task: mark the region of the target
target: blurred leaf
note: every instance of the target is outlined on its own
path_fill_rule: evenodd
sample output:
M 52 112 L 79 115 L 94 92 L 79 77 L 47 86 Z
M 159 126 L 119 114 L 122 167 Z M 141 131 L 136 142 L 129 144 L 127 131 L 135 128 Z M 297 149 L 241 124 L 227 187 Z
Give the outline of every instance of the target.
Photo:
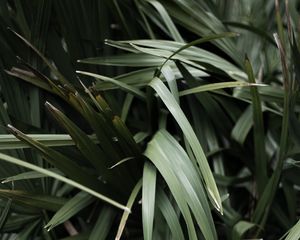
M 24 228 L 25 225 L 29 223 L 27 222 L 32 222 L 38 218 L 40 217 L 37 215 L 16 215 L 14 216 L 10 216 L 5 223 L 5 224 L 2 229 L 3 232 L 8 232 L 19 231 Z
M 232 230 L 232 240 L 238 240 L 243 239 L 242 237 L 246 232 L 256 226 L 252 223 L 251 222 L 243 221 L 239 221 L 239 222 L 235 224 Z
M 252 105 L 249 105 L 243 113 L 239 118 L 231 132 L 231 137 L 235 140 L 242 145 L 243 145 L 249 132 L 252 127 L 253 123 L 253 114 Z
M 12 200 L 13 199 L 9 199 L 6 203 L 5 207 L 2 209 L 0 217 L 0 231 L 2 230 L 8 218 L 11 206 Z
M 77 61 L 81 63 L 95 64 L 113 66 L 121 66 L 142 67 L 148 67 L 157 66 L 163 63 L 163 59 L 157 57 L 142 53 L 137 54 L 135 53 L 128 53 L 130 54 L 117 55 L 102 57 L 91 58 L 80 60 Z
M 69 146 L 76 145 L 70 136 L 71 135 L 63 134 L 28 134 L 27 136 L 35 140 L 40 142 L 46 146 L 50 147 L 65 146 Z M 0 137 L 0 149 L 3 150 L 10 149 L 29 148 L 28 144 L 25 143 L 16 138 L 14 135 L 8 134 L 1 134 Z M 92 135 L 88 136 L 93 140 L 91 141 L 97 142 L 96 136 Z
M 261 84 L 260 84 L 235 81 L 236 82 L 225 82 L 217 83 L 207 84 L 197 87 L 181 91 L 179 94 L 181 96 L 190 95 L 188 94 L 193 94 L 206 91 L 212 91 L 225 88 L 244 87 L 265 86 Z
M 98 219 L 94 226 L 92 231 L 88 239 L 91 240 L 103 240 L 107 239 L 107 235 L 109 234 L 110 230 L 111 226 L 112 228 L 114 217 L 115 219 L 116 212 L 114 209 L 109 206 L 103 206 L 102 210 L 100 211 Z
M 29 238 L 29 237 L 33 235 L 32 233 L 37 225 L 41 222 L 40 221 L 41 220 L 36 221 L 27 225 L 18 233 L 18 239 L 21 240 L 25 240 Z
M 10 190 L 0 189 L 0 195 L 2 198 L 6 198 L 11 199 L 16 202 L 17 202 L 34 207 L 53 211 L 57 211 L 61 206 L 65 204 L 66 200 L 67 199 L 50 196 L 42 195 L 16 190 Z
M 2 183 L 12 182 L 22 180 L 28 179 L 32 179 L 39 178 L 48 177 L 47 175 L 37 172 L 33 171 L 29 171 L 29 172 L 20 173 L 20 174 L 13 176 L 8 177 L 1 182 Z M 60 171 L 54 168 L 50 168 L 52 169 L 48 169 L 46 170 L 54 172 L 60 175 L 63 175 Z
M 300 237 L 300 221 L 298 221 L 289 231 L 286 237 L 285 236 L 285 240 L 298 240 Z

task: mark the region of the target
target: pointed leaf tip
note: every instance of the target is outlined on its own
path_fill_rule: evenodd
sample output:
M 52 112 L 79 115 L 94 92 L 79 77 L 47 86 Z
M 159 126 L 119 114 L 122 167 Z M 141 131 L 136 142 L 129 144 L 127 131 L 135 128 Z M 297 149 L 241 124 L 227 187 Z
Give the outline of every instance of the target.
M 52 104 L 47 101 L 46 100 L 45 105 L 47 108 L 48 109 L 51 111 L 55 111 L 59 110 L 52 105 Z

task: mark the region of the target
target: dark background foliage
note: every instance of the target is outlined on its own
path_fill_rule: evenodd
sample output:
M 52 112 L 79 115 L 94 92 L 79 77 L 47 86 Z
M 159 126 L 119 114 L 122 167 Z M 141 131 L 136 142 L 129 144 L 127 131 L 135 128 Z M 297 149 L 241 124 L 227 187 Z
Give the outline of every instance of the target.
M 265 1 L 139 0 L 61 0 L 24 1 L 20 0 L 1 0 L 0 5 L 0 150 L 6 155 L 1 155 L 0 176 L 4 181 L 0 190 L 1 206 L 0 229 L 2 239 L 100 239 L 113 239 L 122 235 L 122 239 L 234 239 L 251 238 L 278 239 L 291 229 L 288 239 L 298 239 L 299 231 L 296 222 L 298 218 L 299 159 L 298 84 L 299 78 L 298 1 Z M 63 181 L 48 177 L 52 173 L 68 178 Z M 40 167 L 46 171 L 35 170 L 24 162 Z M 223 216 L 217 207 L 222 198 Z M 131 214 L 127 215 L 125 206 L 131 209 Z M 70 185 L 69 179 L 81 185 Z M 82 186 L 94 192 L 86 193 Z M 215 181 L 219 191 L 214 192 Z M 10 161 L 8 155 L 15 158 Z

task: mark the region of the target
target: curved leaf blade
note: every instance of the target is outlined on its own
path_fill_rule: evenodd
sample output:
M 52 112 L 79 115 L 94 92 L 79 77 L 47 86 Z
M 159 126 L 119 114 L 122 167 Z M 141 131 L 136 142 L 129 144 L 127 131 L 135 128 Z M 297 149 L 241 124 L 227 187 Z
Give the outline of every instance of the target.
M 191 147 L 199 165 L 200 170 L 203 178 L 205 182 L 207 191 L 212 203 L 218 211 L 222 212 L 222 205 L 220 196 L 212 173 L 202 148 L 196 135 L 192 128 L 192 127 L 182 110 L 172 95 L 167 88 L 162 82 L 159 78 L 154 78 L 149 84 L 158 94 L 167 107 L 182 130 L 188 141 Z

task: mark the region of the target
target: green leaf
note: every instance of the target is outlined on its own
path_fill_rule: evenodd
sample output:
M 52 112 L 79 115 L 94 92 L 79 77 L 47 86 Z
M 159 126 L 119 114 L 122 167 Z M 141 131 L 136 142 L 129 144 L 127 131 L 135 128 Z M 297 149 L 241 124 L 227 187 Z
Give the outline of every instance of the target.
M 85 192 L 79 192 L 62 206 L 55 214 L 51 219 L 46 225 L 45 228 L 49 231 L 60 224 L 63 223 L 69 219 L 80 211 L 87 206 L 92 203 L 93 199 L 91 195 Z
M 34 171 L 28 171 L 30 172 L 26 172 L 18 174 L 14 176 L 8 177 L 1 182 L 2 183 L 6 183 L 16 181 L 31 179 L 41 178 L 45 177 L 49 177 L 47 175 Z M 53 168 L 49 168 L 46 170 L 54 172 L 58 174 L 63 175 L 62 172 L 57 169 Z
M 290 107 L 289 74 L 287 66 L 287 61 L 284 50 L 277 34 L 274 34 L 275 40 L 278 46 L 280 54 L 283 74 L 284 80 L 284 99 L 283 114 L 281 126 L 280 142 L 279 146 L 278 161 L 274 171 L 266 186 L 262 195 L 258 202 L 257 206 L 255 210 L 252 218 L 254 222 L 264 226 L 267 217 L 269 213 L 271 205 L 274 199 L 277 190 L 281 175 L 286 154 L 287 154 L 288 149 L 289 125 Z
M 138 53 L 127 53 L 129 54 L 117 55 L 102 57 L 90 58 L 79 60 L 78 61 L 78 62 L 83 63 L 101 65 L 116 66 L 120 66 L 141 67 L 150 67 L 157 66 L 163 63 L 164 60 L 159 57 L 148 55 L 150 54 Z
M 211 214 L 210 209 L 204 189 L 201 183 L 201 177 L 195 164 L 192 163 L 183 149 L 173 137 L 164 130 L 159 130 L 154 136 L 148 145 L 144 154 L 152 161 L 163 177 L 171 191 L 182 213 L 187 225 L 190 239 L 196 239 L 194 232 L 194 224 L 191 218 L 189 207 L 194 215 L 197 223 L 206 239 L 216 239 L 216 234 Z
M 51 70 L 54 74 L 58 77 L 62 84 L 69 84 L 69 83 L 63 76 L 54 66 L 50 61 L 48 61 L 46 57 L 44 57 L 42 53 L 27 40 L 19 34 L 11 29 L 8 29 L 20 39 L 36 53 L 44 62 Z
M 285 239 L 286 240 L 298 240 L 300 237 L 300 219 L 289 231 Z
M 173 96 L 174 96 L 177 102 L 179 103 L 179 97 L 178 88 L 176 80 L 175 75 L 173 72 L 171 67 L 167 65 L 166 65 L 161 69 L 162 73 L 162 74 L 166 80 L 167 83 Z
M 76 235 L 68 237 L 62 238 L 59 240 L 87 240 L 89 236 L 90 232 L 88 231 L 85 231 L 81 232 Z
M 86 158 L 95 168 L 99 174 L 105 178 L 107 174 L 108 170 L 107 171 L 108 165 L 108 159 L 103 159 L 106 155 L 104 153 L 88 136 L 67 117 L 63 113 L 53 106 L 50 103 L 46 102 L 46 106 L 58 122 L 58 123 L 62 125 L 70 135 L 78 148 Z M 99 159 L 101 157 L 102 159 Z
M 41 79 L 33 74 L 32 72 L 26 71 L 25 70 L 14 67 L 9 71 L 7 71 L 5 72 L 11 76 L 12 76 L 16 77 L 32 84 L 36 86 L 49 92 L 53 92 L 49 85 L 43 81 L 41 81 Z
M 236 141 L 242 145 L 243 145 L 250 130 L 253 124 L 253 114 L 252 105 L 249 105 L 236 122 L 234 127 L 231 132 L 231 137 Z
M 27 192 L 16 190 L 10 190 L 0 189 L 0 197 L 5 198 L 11 199 L 15 202 L 16 202 L 34 207 L 53 211 L 57 211 L 66 201 L 66 199 L 52 196 L 42 195 Z
M 236 81 L 234 82 L 223 82 L 217 83 L 207 84 L 193 88 L 181 91 L 180 93 L 179 91 L 179 96 L 183 96 L 191 94 L 200 93 L 198 92 L 212 91 L 225 88 L 243 87 L 260 86 L 266 86 L 262 84 L 250 83 L 240 81 Z
M 162 213 L 171 231 L 172 235 L 172 239 L 177 240 L 185 240 L 181 225 L 179 221 L 178 217 L 170 201 L 166 195 L 161 188 L 162 187 L 158 187 L 156 197 L 156 204 Z
M 234 225 L 232 231 L 232 240 L 238 240 L 242 239 L 243 236 L 246 232 L 256 226 L 255 225 L 255 224 L 250 222 L 244 221 L 240 221 Z
M 112 205 L 118 208 L 122 209 L 126 212 L 130 212 L 130 209 L 115 201 L 79 183 L 67 178 L 55 173 L 42 168 L 26 162 L 10 156 L 0 153 L 0 159 L 4 161 L 24 167 L 40 173 L 45 174 L 58 180 L 68 184 L 79 189 L 88 193 Z
M 118 231 L 116 235 L 115 240 L 120 240 L 126 224 L 127 220 L 129 216 L 130 211 L 142 186 L 142 180 L 139 180 L 132 191 L 128 200 L 126 207 L 129 211 L 124 211 L 124 212 L 121 219 L 118 229 Z
M 162 65 L 161 65 L 159 70 L 161 71 L 162 67 L 173 57 L 177 54 L 186 49 L 192 46 L 193 46 L 210 41 L 222 38 L 229 37 L 234 37 L 238 36 L 238 34 L 230 32 L 225 32 L 227 33 L 215 34 L 211 35 L 203 37 L 203 38 L 198 39 L 186 44 L 177 50 L 168 57 Z
M 116 215 L 116 210 L 109 206 L 103 206 L 103 207 L 100 212 L 99 215 L 98 219 L 93 228 L 88 239 L 91 240 L 106 240 L 114 221 L 113 221 Z
M 268 179 L 267 172 L 267 158 L 265 150 L 265 139 L 263 117 L 262 107 L 260 97 L 258 92 L 256 88 L 251 88 L 252 101 L 253 117 L 254 132 L 255 164 L 255 171 L 258 191 L 260 195 L 263 191 Z M 251 64 L 248 58 L 246 56 L 245 63 L 245 67 L 248 77 L 250 83 L 255 84 L 255 79 Z
M 11 232 L 15 231 L 16 232 L 21 231 L 28 222 L 31 222 L 41 217 L 38 215 L 16 215 L 14 216 L 10 216 L 7 220 L 5 224 L 1 230 L 3 232 Z M 22 206 L 23 208 L 25 207 L 23 206 Z M 37 214 L 39 214 L 38 211 Z
M 75 145 L 75 144 L 70 135 L 66 134 L 28 134 L 27 136 L 37 141 L 38 141 L 46 146 L 50 147 L 67 146 L 71 146 Z M 1 134 L 0 137 L 0 150 L 14 149 L 29 148 L 28 144 L 25 143 L 21 141 L 13 135 L 9 134 Z M 93 142 L 97 142 L 97 138 L 93 135 L 89 136 Z
M 40 225 L 40 220 L 38 220 L 36 221 L 32 223 L 32 222 L 24 227 L 18 234 L 18 235 L 17 239 L 20 240 L 26 240 L 34 233 L 32 233 L 38 225 L 39 223 Z
M 4 208 L 2 209 L 0 217 L 0 231 L 2 230 L 8 218 L 11 207 L 12 199 L 8 199 Z
M 214 70 L 213 72 L 217 69 L 225 73 L 231 77 L 236 80 L 246 80 L 247 78 L 245 73 L 240 69 L 228 61 L 221 57 L 211 52 L 202 49 L 198 47 L 192 46 L 183 50 L 172 57 L 172 61 L 177 59 L 195 68 L 206 69 L 206 66 L 214 66 Z M 112 42 L 114 47 L 119 47 L 128 46 L 132 51 L 132 49 L 139 52 L 145 53 L 158 57 L 167 59 L 169 57 L 181 48 L 186 44 L 177 42 L 164 40 L 132 40 L 130 41 Z M 172 66 L 173 63 L 167 62 Z
M 84 170 L 80 168 L 80 166 L 76 163 L 62 154 L 44 145 L 39 142 L 34 140 L 27 136 L 23 133 L 15 128 L 9 125 L 8 127 L 12 132 L 15 136 L 27 144 L 40 152 L 47 161 L 65 174 L 65 175 L 86 186 L 99 190 L 100 184 L 101 182 Z
M 196 158 L 199 165 L 200 170 L 206 186 L 207 191 L 212 203 L 218 211 L 222 212 L 222 206 L 220 196 L 214 179 L 208 163 L 204 153 L 195 133 L 186 117 L 178 104 L 174 98 L 164 84 L 163 84 L 159 78 L 155 78 L 151 81 L 150 85 L 158 94 L 175 119 L 182 130 L 190 145 Z
M 79 71 L 75 71 L 79 74 L 80 74 L 93 77 L 98 80 L 106 81 L 112 83 L 116 85 L 121 89 L 127 92 L 131 93 L 135 96 L 142 100 L 145 100 L 145 93 L 144 93 L 140 90 L 134 87 L 128 85 L 124 83 L 111 78 L 107 77 L 97 74 L 87 72 Z
M 152 238 L 153 226 L 155 205 L 156 185 L 156 169 L 151 163 L 147 162 L 146 161 L 144 165 L 143 176 L 142 197 L 142 211 L 143 227 L 144 239 L 147 240 L 151 240 Z
M 160 15 L 167 27 L 170 33 L 174 40 L 180 42 L 184 42 L 184 41 L 176 27 L 169 15 L 164 7 L 159 1 L 153 0 L 145 0 L 150 4 L 158 11 Z

